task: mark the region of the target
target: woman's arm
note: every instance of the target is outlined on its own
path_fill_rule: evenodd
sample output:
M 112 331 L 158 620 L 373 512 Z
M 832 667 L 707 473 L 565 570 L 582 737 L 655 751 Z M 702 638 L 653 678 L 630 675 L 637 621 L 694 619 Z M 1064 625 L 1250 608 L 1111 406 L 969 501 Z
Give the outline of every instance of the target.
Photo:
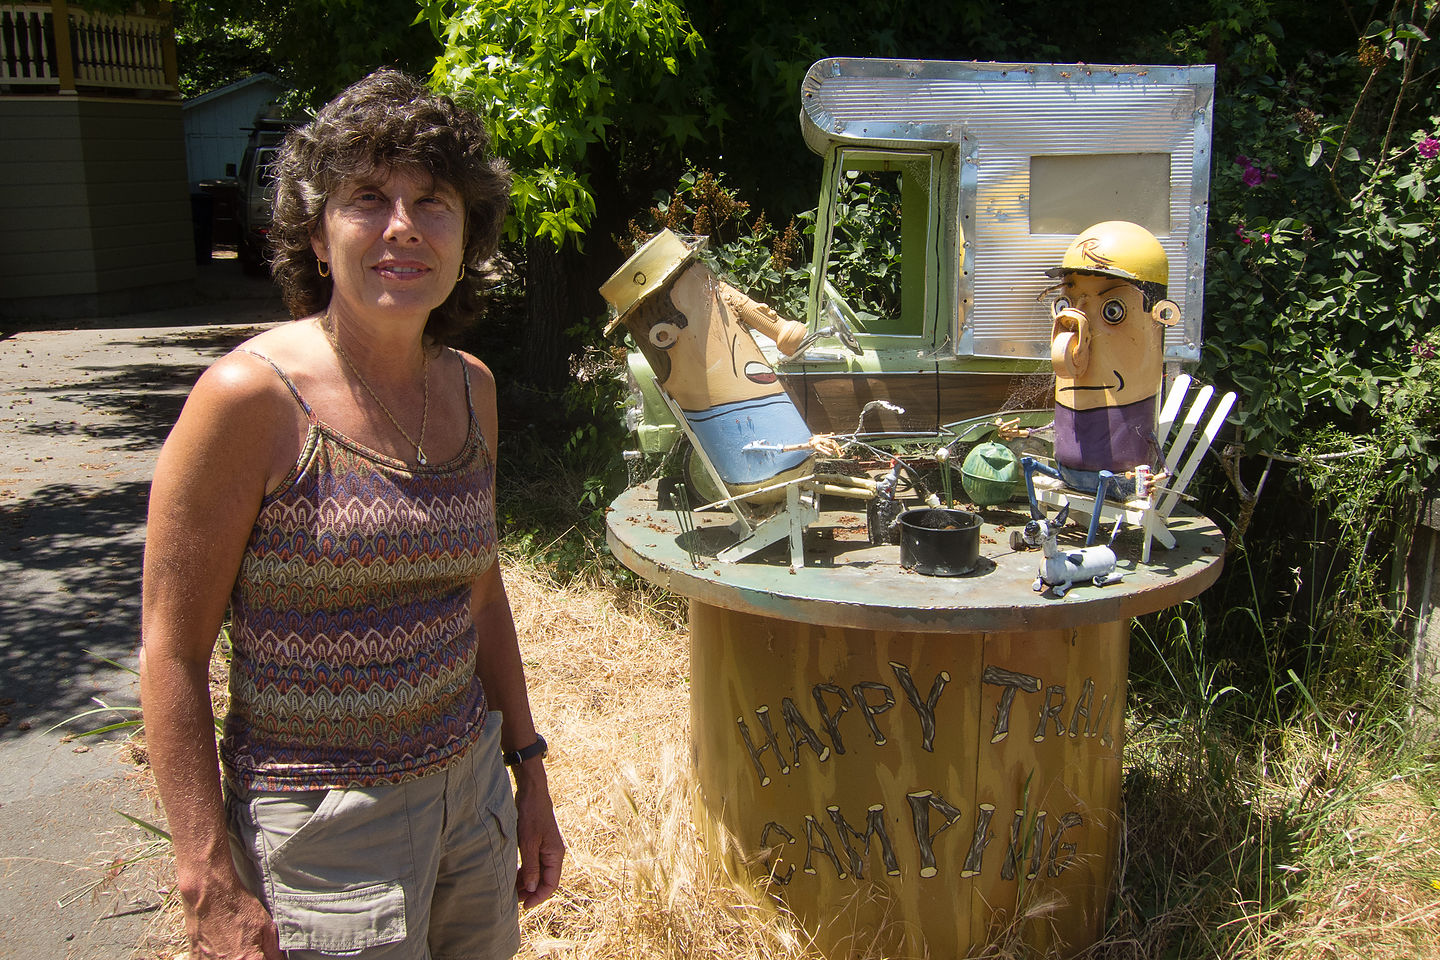
M 472 608 L 478 639 L 477 673 L 486 691 L 488 705 L 503 712 L 501 747 L 508 752 L 532 745 L 536 737 L 513 620 L 497 561 L 472 589 Z M 554 815 L 543 758 L 534 757 L 513 768 L 516 780 L 517 832 L 521 860 L 517 881 L 517 892 L 526 907 L 534 907 L 549 897 L 558 885 L 565 848 Z
M 275 926 L 262 905 L 242 885 L 232 863 L 221 791 L 208 680 L 209 660 L 250 531 L 284 445 L 294 440 L 283 426 L 294 420 L 293 403 L 272 372 L 259 368 L 259 361 L 232 355 L 207 371 L 196 385 L 160 455 L 151 492 L 143 578 L 141 689 L 147 747 L 173 838 L 179 889 L 186 904 L 187 926 L 195 956 L 280 960 Z
M 472 613 L 478 640 L 476 672 L 485 689 L 488 705 L 504 713 L 500 744 L 505 752 L 522 749 L 534 743 L 537 735 L 531 713 L 513 617 L 497 560 L 476 582 L 472 590 Z M 543 758 L 535 757 L 515 766 L 518 842 L 521 861 L 517 879 L 517 893 L 526 907 L 534 907 L 549 897 L 558 886 L 565 849 L 554 814 Z M 494 380 L 488 369 L 473 357 L 462 355 L 468 367 L 476 413 L 489 451 L 497 451 L 497 424 Z

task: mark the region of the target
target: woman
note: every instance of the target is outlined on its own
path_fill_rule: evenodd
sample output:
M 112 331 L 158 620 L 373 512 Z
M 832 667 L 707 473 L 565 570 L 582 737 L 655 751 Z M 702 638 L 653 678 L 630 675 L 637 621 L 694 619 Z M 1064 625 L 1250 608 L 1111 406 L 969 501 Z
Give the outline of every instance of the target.
M 532 724 L 513 621 L 494 553 L 495 386 L 489 370 L 473 357 L 435 345 L 437 330 L 471 314 L 478 265 L 494 252 L 505 210 L 509 173 L 488 155 L 488 137 L 477 117 L 404 75 L 386 69 L 350 87 L 286 140 L 279 163 L 274 231 L 275 273 L 295 320 L 252 338 L 201 376 L 161 453 L 152 490 L 144 573 L 142 694 L 151 759 L 171 829 L 192 949 L 198 957 L 508 958 L 519 948 L 517 899 L 533 907 L 556 889 L 563 855 L 543 767 L 545 745 Z M 232 623 L 231 700 L 217 762 L 206 667 L 228 606 Z M 513 800 L 501 753 L 516 773 Z

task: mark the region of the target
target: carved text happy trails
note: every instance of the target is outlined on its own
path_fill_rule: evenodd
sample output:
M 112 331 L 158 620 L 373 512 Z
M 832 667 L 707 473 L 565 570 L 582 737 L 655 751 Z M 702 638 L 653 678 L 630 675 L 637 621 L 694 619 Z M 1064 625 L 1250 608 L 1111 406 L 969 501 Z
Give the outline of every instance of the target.
M 905 794 L 909 829 L 900 837 L 893 837 L 884 802 L 869 805 L 862 815 L 831 804 L 789 827 L 772 819 L 763 826 L 758 844 L 769 849 L 805 842 L 803 873 L 813 875 L 826 863 L 839 878 L 865 879 L 874 844 L 886 875 L 901 876 L 897 839 L 913 846 L 921 877 L 934 878 L 942 872 L 935 856 L 935 839 L 965 819 L 965 812 L 931 789 L 916 789 Z M 893 687 L 879 681 L 861 681 L 847 689 L 835 683 L 817 683 L 810 689 L 821 722 L 812 725 L 791 696 L 782 698 L 780 713 L 789 747 L 783 746 L 768 705 L 756 707 L 754 731 L 743 715 L 736 718 L 739 733 L 761 787 L 772 784 L 771 768 L 785 777 L 802 764 L 802 747 L 812 753 L 819 764 L 846 753 L 843 726 L 853 735 L 868 735 L 878 747 L 887 744 L 882 716 L 898 704 Z M 1044 685 L 1039 677 L 987 665 L 981 685 L 1001 688 L 990 731 L 990 744 L 998 744 L 1011 736 L 1012 724 L 1026 720 L 1024 729 L 1037 744 L 1050 737 L 1095 738 L 1108 747 L 1114 743 L 1109 722 L 1119 698 L 1107 692 L 1098 696 L 1094 681 L 1086 677 L 1077 696 L 1071 701 L 1063 684 Z M 1013 881 L 1022 870 L 1029 880 L 1044 872 L 1055 877 L 1069 866 L 1077 845 L 1066 838 L 1085 821 L 1074 809 L 1053 817 L 1043 809 L 1029 815 L 1024 808 L 1013 810 L 1000 878 Z M 941 670 L 923 698 L 907 665 L 892 660 L 889 664 L 907 704 L 918 716 L 922 750 L 934 753 L 937 734 L 936 709 L 951 675 Z M 995 805 L 978 802 L 970 829 L 971 841 L 958 873 L 963 879 L 978 876 L 994 834 Z M 797 868 L 777 856 L 765 864 L 778 883 L 790 884 Z M 841 720 L 853 710 L 865 724 Z M 1032 732 L 1027 718 L 1036 718 Z

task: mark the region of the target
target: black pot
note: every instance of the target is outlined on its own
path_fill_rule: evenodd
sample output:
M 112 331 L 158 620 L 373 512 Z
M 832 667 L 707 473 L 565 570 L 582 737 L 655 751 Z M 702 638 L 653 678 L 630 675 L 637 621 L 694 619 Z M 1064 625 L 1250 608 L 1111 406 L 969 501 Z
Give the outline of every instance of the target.
M 959 576 L 973 571 L 978 564 L 981 519 L 977 514 L 962 510 L 938 508 L 922 508 L 905 511 L 899 518 L 901 566 L 921 574 L 935 576 Z

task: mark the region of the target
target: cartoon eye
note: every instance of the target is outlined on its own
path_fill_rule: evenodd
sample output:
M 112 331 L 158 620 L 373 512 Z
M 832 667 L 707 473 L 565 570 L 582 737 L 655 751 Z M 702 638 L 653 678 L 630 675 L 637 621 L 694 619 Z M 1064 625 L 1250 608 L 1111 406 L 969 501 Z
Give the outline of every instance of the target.
M 667 350 L 673 347 L 677 341 L 680 328 L 674 324 L 661 322 L 652 326 L 649 332 L 649 339 L 652 344 L 660 349 Z
M 1119 299 L 1109 299 L 1103 304 L 1101 310 L 1101 316 L 1108 323 L 1113 325 L 1121 323 L 1126 317 L 1127 310 L 1123 301 Z
M 1071 301 L 1067 298 L 1062 296 L 1056 298 L 1052 303 L 1052 317 L 1057 317 L 1063 311 L 1071 307 Z

